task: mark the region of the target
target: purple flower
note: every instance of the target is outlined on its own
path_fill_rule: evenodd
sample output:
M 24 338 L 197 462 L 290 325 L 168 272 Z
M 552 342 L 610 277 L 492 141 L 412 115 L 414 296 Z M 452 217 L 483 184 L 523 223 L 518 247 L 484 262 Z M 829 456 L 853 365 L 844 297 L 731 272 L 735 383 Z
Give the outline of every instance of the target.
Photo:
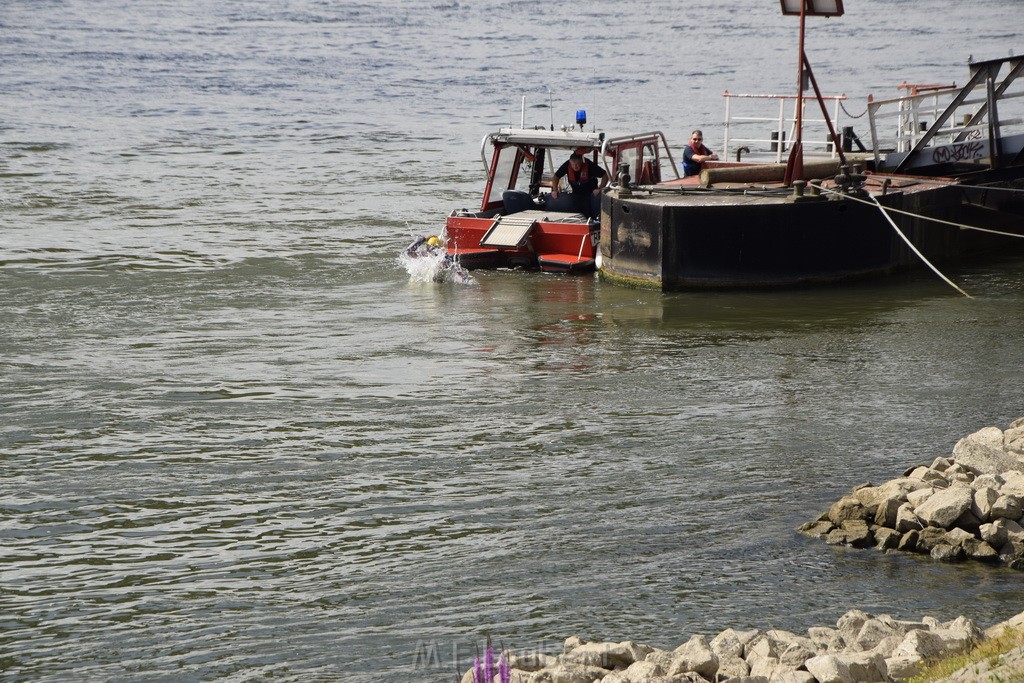
M 511 683 L 511 668 L 508 659 L 503 651 L 499 660 L 499 679 L 500 683 Z
M 492 683 L 494 674 L 494 649 L 488 638 L 487 648 L 485 654 L 485 663 L 484 668 L 486 679 L 481 683 Z
M 473 683 L 494 683 L 496 673 L 499 683 L 511 683 L 511 666 L 506 652 L 502 651 L 496 668 L 495 663 L 495 650 L 488 636 L 487 645 L 483 661 L 479 656 L 474 658 Z

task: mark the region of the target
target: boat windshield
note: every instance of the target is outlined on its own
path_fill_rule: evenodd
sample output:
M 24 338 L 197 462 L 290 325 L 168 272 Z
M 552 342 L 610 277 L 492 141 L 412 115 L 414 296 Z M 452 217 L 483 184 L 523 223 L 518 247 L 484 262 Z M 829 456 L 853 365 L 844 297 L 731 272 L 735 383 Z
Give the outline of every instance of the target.
M 489 187 L 489 193 L 485 200 L 485 204 L 500 203 L 503 192 L 508 189 L 517 171 L 516 162 L 518 149 L 513 146 L 496 147 L 491 169 L 492 178 Z
M 660 169 L 657 168 L 658 158 L 655 146 L 650 143 L 632 146 L 623 146 L 620 150 L 617 161 L 616 166 L 626 163 L 634 171 L 637 184 L 649 184 L 659 181 L 661 176 Z

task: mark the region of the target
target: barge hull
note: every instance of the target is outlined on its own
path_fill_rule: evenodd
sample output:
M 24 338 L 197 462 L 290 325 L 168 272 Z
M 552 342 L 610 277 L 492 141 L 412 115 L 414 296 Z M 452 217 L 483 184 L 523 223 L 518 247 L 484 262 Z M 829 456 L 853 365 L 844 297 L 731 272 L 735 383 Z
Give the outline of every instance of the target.
M 871 277 L 923 266 L 919 257 L 906 245 L 880 210 L 868 200 L 809 198 L 801 199 L 681 196 L 618 196 L 610 194 L 602 206 L 601 241 L 602 277 L 617 283 L 661 290 L 791 287 Z M 935 264 L 956 262 L 961 256 L 997 246 L 999 242 L 929 218 L 959 224 L 962 216 L 962 192 L 959 186 L 949 185 L 912 192 L 894 192 L 877 198 L 901 231 L 928 260 Z

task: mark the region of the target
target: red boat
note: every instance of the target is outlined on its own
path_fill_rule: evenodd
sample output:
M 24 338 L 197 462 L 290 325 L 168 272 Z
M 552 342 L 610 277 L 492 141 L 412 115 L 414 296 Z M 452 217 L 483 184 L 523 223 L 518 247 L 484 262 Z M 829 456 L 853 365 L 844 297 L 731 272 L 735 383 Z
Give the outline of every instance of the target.
M 662 157 L 667 157 L 666 168 L 676 169 L 663 134 L 657 132 L 607 139 L 603 132 L 583 130 L 586 114 L 580 110 L 577 114 L 577 128 L 504 128 L 485 137 L 481 146 L 481 155 L 486 171 L 486 179 L 480 208 L 476 211 L 455 210 L 448 216 L 440 239 L 448 257 L 466 269 L 509 268 L 559 273 L 587 273 L 595 271 L 600 222 L 580 212 L 567 187 L 554 198 L 546 191 L 558 166 L 574 152 L 598 164 L 614 179 L 632 167 L 642 169 L 639 181 L 648 184 L 661 183 Z M 409 249 L 422 249 L 423 240 L 419 240 Z

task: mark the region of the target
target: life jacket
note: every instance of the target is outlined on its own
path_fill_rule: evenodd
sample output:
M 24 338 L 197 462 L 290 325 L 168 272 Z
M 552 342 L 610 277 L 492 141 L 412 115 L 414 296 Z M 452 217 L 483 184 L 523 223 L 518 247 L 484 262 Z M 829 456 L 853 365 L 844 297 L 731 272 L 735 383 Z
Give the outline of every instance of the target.
M 589 166 L 585 158 L 578 172 L 574 170 L 571 164 L 568 166 L 567 173 L 568 182 L 573 185 L 585 182 L 590 179 Z

